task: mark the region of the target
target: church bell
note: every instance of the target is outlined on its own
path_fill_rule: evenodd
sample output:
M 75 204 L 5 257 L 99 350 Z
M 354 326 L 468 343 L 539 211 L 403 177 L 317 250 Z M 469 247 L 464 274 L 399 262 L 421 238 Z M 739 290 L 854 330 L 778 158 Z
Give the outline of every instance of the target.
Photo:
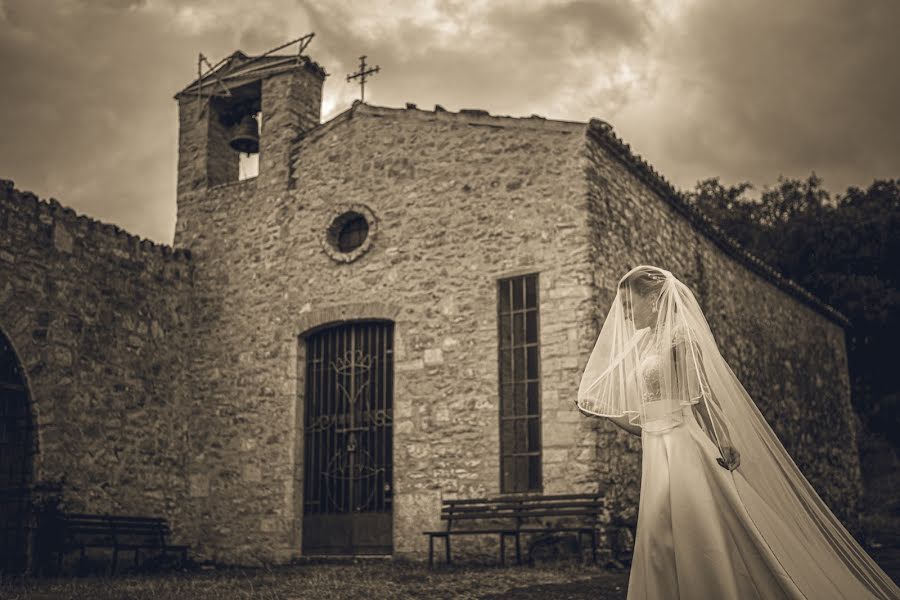
M 250 154 L 259 152 L 259 139 L 258 124 L 253 115 L 247 114 L 240 121 L 235 128 L 233 135 L 229 141 L 229 145 L 237 151 Z

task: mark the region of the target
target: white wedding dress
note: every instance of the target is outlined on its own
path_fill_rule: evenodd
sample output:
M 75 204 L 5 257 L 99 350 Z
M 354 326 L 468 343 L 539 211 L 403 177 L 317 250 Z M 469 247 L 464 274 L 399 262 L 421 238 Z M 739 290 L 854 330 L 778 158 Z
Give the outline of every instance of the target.
M 722 355 L 694 293 L 668 270 L 641 264 L 623 275 L 583 373 L 575 403 L 583 413 L 601 417 L 622 418 L 642 428 L 642 472 L 638 521 L 628 593 L 629 600 L 753 600 L 900 600 L 900 590 L 838 519 L 797 466 Z M 731 472 L 716 461 L 729 445 L 740 451 L 740 465 Z
M 741 477 L 740 469 L 730 472 L 715 461 L 719 454 L 716 446 L 701 428 L 689 405 L 682 408 L 684 421 L 673 425 L 665 416 L 647 421 L 642 431 L 642 471 L 638 519 L 627 598 L 631 600 L 702 599 L 763 599 L 768 600 L 805 598 L 780 564 L 746 511 L 732 479 Z M 650 416 L 659 388 L 656 370 L 657 354 L 648 354 L 640 359 Z M 770 525 L 777 525 L 780 516 L 769 511 Z M 784 530 L 789 530 L 791 524 L 783 523 Z

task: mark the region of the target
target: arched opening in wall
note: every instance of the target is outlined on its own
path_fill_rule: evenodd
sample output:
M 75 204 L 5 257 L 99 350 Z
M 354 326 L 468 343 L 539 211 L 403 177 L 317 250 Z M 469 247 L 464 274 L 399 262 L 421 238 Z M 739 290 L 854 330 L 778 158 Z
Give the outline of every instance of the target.
M 250 117 L 256 121 L 256 127 L 257 147 L 256 151 L 243 151 L 249 149 L 243 149 L 239 150 L 239 180 L 249 179 L 258 176 L 259 172 L 259 161 L 260 155 L 258 149 L 258 140 L 262 133 L 262 112 L 259 111 Z
M 305 344 L 305 362 L 304 429 L 302 555 L 392 554 L 393 549 L 393 463 L 392 459 L 393 423 L 393 323 L 386 321 L 356 321 L 323 327 L 302 337 L 300 342 Z
M 8 338 L 0 330 L 0 570 L 4 573 L 22 573 L 27 567 L 27 519 L 30 502 L 30 486 L 32 482 L 33 457 L 36 451 L 36 447 L 28 386 L 19 360 Z
M 262 122 L 262 89 L 260 79 L 246 84 L 229 88 L 228 96 L 216 95 L 210 98 L 209 108 L 217 122 L 214 127 L 215 135 L 211 131 L 208 173 L 209 185 L 219 185 L 252 178 L 258 175 Z

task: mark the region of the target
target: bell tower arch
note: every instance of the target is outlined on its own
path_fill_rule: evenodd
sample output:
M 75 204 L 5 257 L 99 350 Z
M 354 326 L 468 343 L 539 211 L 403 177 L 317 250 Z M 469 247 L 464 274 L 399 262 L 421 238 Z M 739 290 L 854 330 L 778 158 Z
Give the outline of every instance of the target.
M 292 145 L 298 136 L 321 123 L 322 87 L 327 74 L 321 66 L 302 54 L 288 55 L 268 53 L 257 56 L 249 56 L 240 51 L 236 51 L 175 95 L 179 112 L 179 146 L 177 195 L 178 211 L 175 240 L 177 246 L 188 245 L 186 231 L 191 225 L 196 206 L 205 199 L 210 189 L 240 180 L 241 153 L 258 153 L 257 187 L 262 185 L 269 189 L 285 189 L 288 185 L 291 173 L 290 154 Z M 259 121 L 265 123 L 264 131 L 260 130 Z

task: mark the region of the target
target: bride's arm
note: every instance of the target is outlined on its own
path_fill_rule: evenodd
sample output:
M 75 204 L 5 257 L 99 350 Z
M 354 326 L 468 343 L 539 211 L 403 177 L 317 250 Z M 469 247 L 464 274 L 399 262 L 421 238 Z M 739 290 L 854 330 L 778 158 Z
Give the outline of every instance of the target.
M 721 407 L 713 393 L 702 360 L 702 353 L 699 347 L 693 342 L 695 351 L 700 358 L 697 362 L 701 384 L 701 388 L 709 391 L 709 398 L 704 397 L 698 402 L 690 406 L 695 415 L 702 419 L 704 427 L 709 434 L 715 436 L 718 440 L 718 444 L 722 447 L 731 445 L 729 432 L 725 423 L 715 410 L 711 415 L 706 401 L 713 402 L 716 407 Z
M 702 380 L 702 386 L 709 391 L 709 398 L 704 397 L 698 402 L 690 406 L 694 414 L 701 421 L 707 434 L 718 447 L 723 458 L 716 459 L 720 465 L 732 470 L 740 464 L 740 453 L 732 444 L 729 431 L 724 421 L 715 410 L 711 415 L 707 402 L 711 402 L 717 407 L 721 406 L 712 391 L 702 361 L 698 361 L 699 369 L 699 374 Z M 696 353 L 702 356 L 699 347 L 695 346 Z
M 720 445 L 724 447 L 730 444 L 730 438 L 728 430 L 724 422 L 718 418 L 715 419 L 715 426 L 713 426 L 713 419 L 706 404 L 705 398 L 691 406 L 695 416 L 701 421 L 704 429 L 710 436 L 718 438 Z M 717 440 L 713 439 L 714 443 Z
M 641 427 L 630 423 L 627 416 L 621 416 L 619 417 L 603 417 L 614 423 L 616 425 L 629 433 L 641 437 Z M 576 402 L 576 406 L 581 413 L 586 416 L 596 416 L 584 410 Z
M 629 433 L 640 437 L 642 433 L 642 429 L 641 427 L 630 423 L 627 416 L 622 416 L 618 417 L 604 417 L 616 425 Z

